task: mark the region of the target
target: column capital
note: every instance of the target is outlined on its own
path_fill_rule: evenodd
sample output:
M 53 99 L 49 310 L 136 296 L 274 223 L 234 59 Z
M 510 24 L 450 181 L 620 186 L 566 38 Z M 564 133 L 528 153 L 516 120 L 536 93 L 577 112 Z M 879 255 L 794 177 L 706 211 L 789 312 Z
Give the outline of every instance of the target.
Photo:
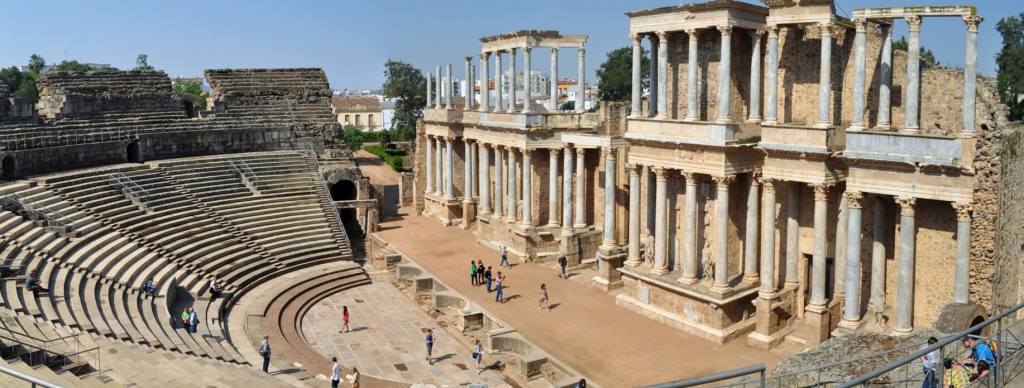
M 657 31 L 656 34 L 658 38 L 660 43 L 665 42 L 666 44 L 668 40 L 668 36 L 669 32 L 665 31 Z
M 733 25 L 727 24 L 723 24 L 725 25 L 716 25 L 715 28 L 717 30 L 723 35 L 727 36 L 731 35 L 733 29 Z
M 768 24 L 765 28 L 767 32 L 769 38 L 777 38 L 780 27 L 778 24 Z
M 897 203 L 901 208 L 901 216 L 908 216 L 912 217 L 915 216 L 915 210 L 916 198 L 910 197 L 899 197 L 895 199 Z
M 585 47 L 581 47 L 577 48 L 578 57 L 582 57 L 585 55 L 586 49 Z
M 866 25 L 867 21 L 866 18 L 854 18 L 853 21 L 855 28 L 858 33 L 867 31 L 866 30 Z
M 658 166 L 654 166 L 656 167 L 652 167 L 652 170 L 655 174 L 656 180 L 661 181 L 667 181 L 668 176 L 671 172 L 671 169 L 666 168 Z
M 952 205 L 957 215 L 957 220 L 961 222 L 970 222 L 972 217 L 971 214 L 973 207 L 970 203 L 954 202 Z
M 905 17 L 906 22 L 908 23 L 908 27 L 909 31 L 914 32 L 919 32 L 922 22 L 922 18 L 918 15 L 910 15 Z
M 584 157 L 585 155 L 585 148 L 575 148 L 575 152 L 577 157 Z
M 683 176 L 685 181 L 687 185 L 696 185 L 697 181 L 697 173 L 689 171 L 681 171 L 681 175 Z
M 630 34 L 629 36 L 634 46 L 635 45 L 640 45 L 642 42 L 643 37 L 642 35 L 638 33 L 633 33 L 635 34 Z M 557 47 L 553 49 L 557 50 Z
M 635 163 L 630 163 L 625 165 L 625 169 L 627 173 L 631 176 L 635 176 L 633 175 L 639 176 L 639 174 L 643 166 L 639 164 Z
M 821 39 L 826 37 L 831 38 L 832 36 L 832 29 L 834 25 L 830 23 L 819 23 L 816 27 L 818 28 Z
M 712 176 L 712 180 L 716 183 L 716 189 L 721 191 L 722 190 L 727 190 L 729 184 L 735 181 L 736 175 L 730 175 L 728 176 Z
M 490 56 L 491 53 L 489 52 L 481 52 L 480 56 L 481 60 L 488 60 Z
M 507 51 L 508 51 L 510 55 L 514 55 L 518 48 L 514 47 L 512 47 L 506 50 Z
M 608 147 L 602 147 L 601 150 L 602 157 L 608 159 L 615 159 L 616 157 L 616 153 L 614 148 Z
M 561 148 L 550 148 L 549 151 L 550 152 L 552 156 L 557 157 L 559 156 L 562 150 Z
M 973 15 L 964 15 L 963 18 L 969 32 L 977 32 L 979 24 L 985 19 L 981 16 Z
M 473 56 L 466 56 L 465 59 L 466 62 L 471 62 L 473 58 Z
M 698 28 L 689 28 L 684 30 L 687 35 L 691 38 L 695 38 L 699 37 L 700 33 L 700 29 Z
M 768 31 L 764 28 L 756 28 L 758 29 L 749 30 L 750 36 L 751 34 L 752 39 L 756 40 L 760 40 L 765 34 Z
M 521 48 L 522 49 L 524 53 L 528 53 L 532 52 L 532 48 L 531 46 L 528 46 Z
M 848 207 L 851 208 L 861 209 L 863 206 L 863 201 L 864 197 L 862 192 L 854 191 L 847 191 L 846 195 L 848 203 Z
M 813 186 L 814 192 L 814 201 L 827 201 L 828 192 L 831 188 L 831 185 L 819 184 Z

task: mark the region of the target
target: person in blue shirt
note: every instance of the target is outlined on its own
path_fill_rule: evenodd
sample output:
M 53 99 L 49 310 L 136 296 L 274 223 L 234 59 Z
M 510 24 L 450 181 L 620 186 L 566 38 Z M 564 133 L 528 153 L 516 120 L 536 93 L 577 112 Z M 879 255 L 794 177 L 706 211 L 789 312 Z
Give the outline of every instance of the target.
M 144 283 L 143 291 L 151 296 L 155 295 L 155 293 L 157 290 L 154 285 L 152 279 L 148 280 Z
M 977 369 L 977 365 L 983 360 L 991 369 L 995 369 L 996 365 L 996 361 L 995 356 L 991 348 L 985 343 L 980 341 L 976 338 L 972 337 L 966 337 L 963 341 L 963 346 L 969 349 L 971 353 L 970 359 L 964 361 L 963 364 L 973 369 Z
M 433 365 L 432 350 L 434 344 L 434 340 L 433 333 L 432 329 L 428 329 L 425 339 L 426 344 L 426 348 L 427 354 L 426 359 L 430 365 Z

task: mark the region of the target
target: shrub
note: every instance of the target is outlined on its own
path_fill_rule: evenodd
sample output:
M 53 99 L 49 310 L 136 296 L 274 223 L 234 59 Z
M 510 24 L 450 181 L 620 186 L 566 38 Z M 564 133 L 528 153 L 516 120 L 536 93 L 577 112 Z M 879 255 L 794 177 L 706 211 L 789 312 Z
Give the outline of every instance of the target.
M 400 172 L 404 169 L 402 157 L 406 155 L 405 150 L 394 148 L 388 148 L 378 145 L 374 145 L 365 147 L 366 151 L 379 157 L 389 166 L 394 170 Z

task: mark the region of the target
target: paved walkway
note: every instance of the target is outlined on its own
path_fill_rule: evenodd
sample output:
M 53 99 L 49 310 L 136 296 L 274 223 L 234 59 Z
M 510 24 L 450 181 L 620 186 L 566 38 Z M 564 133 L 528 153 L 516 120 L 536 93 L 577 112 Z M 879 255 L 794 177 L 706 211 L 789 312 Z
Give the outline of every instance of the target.
M 370 285 L 362 286 L 330 296 L 313 306 L 303 320 L 303 333 L 314 349 L 328 357 L 338 357 L 343 366 L 356 367 L 365 375 L 412 384 L 428 384 L 444 386 L 486 383 L 492 387 L 507 386 L 497 371 L 486 371 L 478 375 L 468 349 L 442 329 L 437 327 L 435 321 L 418 307 L 412 299 L 387 282 L 376 281 Z M 425 361 L 425 328 L 433 328 L 435 339 L 434 356 L 439 358 L 432 366 Z M 352 332 L 340 334 L 342 306 L 349 306 Z
M 515 328 L 531 341 L 604 387 L 635 386 L 697 376 L 758 363 L 765 363 L 770 369 L 787 355 L 746 346 L 743 339 L 719 345 L 662 324 L 617 306 L 613 296 L 579 281 L 558 279 L 553 266 L 534 264 L 517 265 L 506 273 L 508 277 L 506 296 L 514 298 L 510 303 L 499 304 L 481 288 L 473 287 L 468 280 L 469 260 L 483 259 L 486 265 L 493 265 L 496 271 L 499 258 L 497 253 L 475 242 L 472 233 L 455 227 L 444 227 L 424 217 L 405 215 L 400 218 L 380 223 L 379 235 L 464 296 L 468 297 Z M 539 311 L 536 304 L 540 282 L 548 285 L 552 303 L 558 305 L 550 312 Z
M 400 180 L 399 174 L 392 169 L 378 157 L 362 149 L 352 153 L 355 159 L 363 176 L 369 177 L 372 183 L 385 185 L 398 184 Z

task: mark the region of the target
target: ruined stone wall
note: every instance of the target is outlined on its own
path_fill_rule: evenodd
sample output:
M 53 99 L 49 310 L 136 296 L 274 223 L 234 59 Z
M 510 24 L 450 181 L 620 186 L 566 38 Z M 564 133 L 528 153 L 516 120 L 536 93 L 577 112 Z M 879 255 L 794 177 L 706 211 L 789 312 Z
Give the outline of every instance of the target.
M 820 39 L 820 31 L 817 26 L 805 25 L 787 25 L 779 29 L 778 115 L 782 122 L 812 125 L 818 120 L 818 111 L 821 44 Z M 854 59 L 852 54 L 854 30 L 850 29 L 838 29 L 832 32 L 830 115 L 834 124 L 847 123 L 851 117 Z M 878 57 L 879 48 L 878 41 L 869 39 L 866 48 L 867 61 L 868 65 L 866 82 L 870 85 L 876 78 L 877 70 L 872 65 Z M 767 51 L 765 47 L 763 63 L 767 64 Z
M 1024 190 L 1020 189 L 1024 186 L 1024 126 L 1018 124 L 1013 128 L 1009 128 L 1003 132 L 1003 150 L 998 203 L 1002 213 L 995 225 L 996 235 L 994 250 L 997 258 L 995 276 L 993 280 L 994 294 L 993 307 L 999 311 L 1024 300 L 1024 288 L 1021 284 L 1024 280 L 1021 262 L 1024 258 Z
M 425 125 L 422 120 L 417 120 L 416 128 L 415 147 L 413 169 L 414 176 L 413 183 L 414 187 L 413 194 L 413 206 L 415 214 L 422 214 L 425 204 L 425 191 L 427 186 L 426 167 L 426 154 L 427 140 L 425 132 Z
M 721 34 L 715 29 L 706 29 L 701 31 L 698 37 L 697 79 L 699 115 L 700 119 L 710 121 L 717 119 L 719 72 L 721 45 Z M 751 59 L 754 41 L 747 30 L 735 28 L 732 33 L 731 45 L 730 116 L 733 121 L 742 121 L 747 117 L 749 104 Z M 689 55 L 688 50 L 688 36 L 683 33 L 672 33 L 669 39 L 668 100 L 668 109 L 672 118 L 681 119 L 687 115 L 687 87 Z
M 36 107 L 42 117 L 53 119 L 88 116 L 106 113 L 120 113 L 136 111 L 138 115 L 147 112 L 159 112 L 165 115 L 182 118 L 186 117 L 182 101 L 171 89 L 170 78 L 162 71 L 138 71 L 97 70 L 84 72 L 47 72 L 38 80 L 39 100 Z

